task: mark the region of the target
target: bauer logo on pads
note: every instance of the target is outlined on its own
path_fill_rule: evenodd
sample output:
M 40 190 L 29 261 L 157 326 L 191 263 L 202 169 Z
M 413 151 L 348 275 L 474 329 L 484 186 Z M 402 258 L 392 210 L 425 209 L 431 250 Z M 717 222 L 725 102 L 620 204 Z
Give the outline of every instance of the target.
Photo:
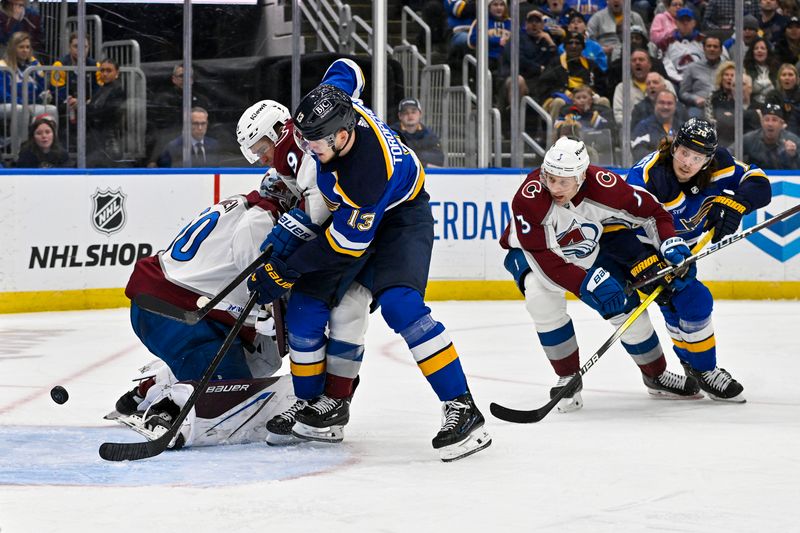
M 91 220 L 93 227 L 99 232 L 109 236 L 119 231 L 124 227 L 127 220 L 125 206 L 126 195 L 123 194 L 120 189 L 113 191 L 109 189 L 101 191 L 98 189 L 92 197 L 93 209 Z

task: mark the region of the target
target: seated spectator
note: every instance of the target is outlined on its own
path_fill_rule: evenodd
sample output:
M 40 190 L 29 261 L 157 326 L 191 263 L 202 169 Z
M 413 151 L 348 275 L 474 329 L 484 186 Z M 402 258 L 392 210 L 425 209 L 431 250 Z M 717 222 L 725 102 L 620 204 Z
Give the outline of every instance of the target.
M 518 81 L 520 98 L 530 94 L 530 88 L 535 86 L 539 78 L 547 66 L 557 58 L 557 51 L 554 40 L 551 35 L 543 30 L 544 24 L 544 17 L 539 10 L 531 10 L 525 16 L 525 28 L 520 37 L 519 44 L 519 76 Z M 505 89 L 503 93 L 506 102 L 501 102 L 501 106 L 504 110 L 510 106 L 511 98 L 511 80 L 510 76 L 505 79 Z M 507 46 L 504 51 L 503 61 L 505 73 L 510 70 L 510 52 Z
M 784 109 L 784 118 L 787 125 L 787 129 L 793 133 L 800 134 L 800 77 L 797 67 L 791 64 L 783 64 L 778 71 L 778 85 L 777 92 Z
M 444 156 L 438 136 L 421 122 L 423 112 L 418 100 L 411 98 L 400 101 L 398 109 L 399 122 L 391 127 L 401 133 L 404 139 L 404 144 L 412 149 L 422 163 L 424 167 L 441 167 L 444 163 Z
M 760 0 L 760 9 L 761 13 L 759 19 L 759 26 L 763 36 L 770 44 L 774 46 L 781 40 L 789 18 L 778 12 L 778 4 L 777 0 Z
M 582 15 L 577 11 L 572 11 L 568 16 L 568 20 L 567 31 L 578 33 L 584 36 L 585 40 L 585 46 L 582 55 L 587 58 L 593 61 L 602 72 L 608 71 L 608 61 L 602 46 L 598 42 L 588 38 L 586 28 L 586 23 Z M 564 45 L 560 44 L 558 48 L 559 55 L 564 53 Z
M 622 43 L 620 38 L 623 13 L 623 0 L 607 0 L 607 7 L 596 12 L 588 22 L 587 29 L 589 37 L 599 42 L 603 47 L 609 62 L 612 62 L 620 56 L 622 47 Z M 641 16 L 632 10 L 630 24 L 639 26 L 645 28 L 646 26 Z
M 59 104 L 66 104 L 69 96 L 77 97 L 77 71 L 52 70 L 50 74 L 50 84 L 55 94 L 55 102 Z M 59 110 L 60 135 L 66 145 L 74 145 L 77 132 L 77 108 L 64 105 Z M 70 35 L 69 42 L 69 53 L 59 58 L 53 63 L 53 67 L 67 66 L 76 67 L 78 63 L 78 36 L 75 32 Z M 89 97 L 96 92 L 100 85 L 101 76 L 99 70 L 86 73 L 86 90 Z M 99 63 L 88 55 L 89 51 L 89 43 L 88 38 L 85 43 L 85 66 L 90 67 L 99 67 Z
M 744 135 L 743 142 L 744 146 L 743 159 L 749 163 L 756 165 L 765 170 L 795 169 L 800 168 L 800 154 L 797 149 L 800 144 L 800 137 L 785 129 L 785 124 L 782 106 L 772 103 L 767 103 L 761 109 L 761 128 Z
M 28 138 L 26 142 L 22 144 L 17 161 L 15 166 L 19 168 L 48 168 L 67 167 L 69 162 L 68 152 L 62 148 L 58 140 L 56 124 L 55 120 L 46 114 L 36 118 L 30 126 Z
M 696 61 L 687 66 L 683 74 L 683 78 L 680 84 L 680 99 L 688 108 L 691 117 L 703 117 L 705 110 L 705 102 L 714 88 L 714 75 L 721 62 L 722 47 L 720 39 L 714 36 L 706 36 L 703 43 L 704 60 Z
M 606 0 L 566 0 L 565 5 L 567 9 L 580 13 L 584 18 L 587 21 L 596 13 L 607 6 Z
M 753 81 L 753 90 L 752 99 L 755 104 L 760 106 L 765 103 L 770 96 L 775 92 L 775 82 L 779 65 L 776 58 L 771 52 L 768 42 L 763 37 L 757 37 L 752 44 L 745 55 L 743 64 L 746 72 L 750 75 Z
M 780 62 L 794 64 L 800 60 L 800 17 L 794 16 L 788 19 L 786 27 L 782 37 L 778 42 L 775 48 L 775 54 Z
M 594 93 L 591 87 L 584 85 L 576 87 L 572 92 L 572 105 L 562 107 L 562 113 L 555 125 L 557 125 L 565 121 L 577 122 L 581 127 L 583 131 L 595 131 L 606 130 L 612 135 L 616 130 L 612 110 L 606 105 L 598 104 L 594 102 Z
M 563 105 L 571 103 L 571 91 L 581 85 L 587 85 L 600 94 L 605 94 L 604 78 L 594 62 L 582 56 L 584 45 L 584 36 L 578 33 L 570 32 L 565 37 L 565 52 L 558 57 L 558 62 L 551 64 L 543 73 L 537 85 L 537 99 L 543 103 L 542 107 L 549 112 L 555 120 L 560 114 L 560 110 Z
M 760 15 L 759 0 L 712 0 L 708 0 L 705 7 L 702 27 L 708 29 L 733 29 L 734 20 L 735 6 L 740 1 L 744 4 L 743 7 L 745 15 L 753 15 L 754 19 L 758 22 L 755 18 Z
M 734 143 L 735 135 L 735 97 L 734 92 L 736 71 L 734 62 L 726 61 L 720 65 L 715 75 L 714 90 L 706 103 L 705 118 L 716 124 L 720 146 L 729 147 Z M 748 74 L 743 74 L 742 83 L 743 87 L 742 104 L 744 109 L 743 124 L 743 134 L 760 128 L 760 117 L 756 110 L 750 107 L 750 96 L 752 92 L 752 79 Z
M 646 31 L 641 26 L 632 26 L 630 29 L 631 47 L 631 51 L 642 49 L 648 53 L 650 60 L 651 70 L 659 73 L 666 78 L 667 74 L 662 61 L 663 51 L 648 40 Z M 608 87 L 614 87 L 622 81 L 622 58 L 621 56 L 610 63 L 608 74 Z
M 660 74 L 656 72 L 649 72 L 645 80 L 646 92 L 646 97 L 634 106 L 631 115 L 630 127 L 632 131 L 639 122 L 654 114 L 656 100 L 658 93 L 665 90 L 675 93 L 674 86 L 669 82 Z M 685 106 L 679 100 L 676 105 L 676 115 L 681 123 L 688 119 L 688 114 Z
M 754 41 L 759 35 L 760 32 L 758 19 L 752 15 L 746 15 L 743 20 L 743 41 L 745 54 Z M 734 34 L 731 38 L 727 39 L 723 44 L 724 49 L 723 58 L 729 58 L 735 61 L 736 59 L 735 50 L 736 35 Z
M 460 64 L 461 60 L 468 50 L 468 40 L 469 30 L 476 17 L 476 9 L 475 0 L 443 0 L 447 15 L 447 23 L 451 34 L 448 52 L 448 62 L 451 64 Z
M 631 80 L 630 101 L 623 103 L 623 82 L 619 82 L 615 88 L 613 98 L 613 109 L 615 121 L 619 127 L 622 123 L 624 109 L 631 110 L 640 102 L 646 98 L 646 81 L 647 75 L 652 71 L 652 65 L 649 54 L 644 49 L 636 49 L 631 52 L 631 57 L 630 61 L 631 69 Z
M 494 76 L 493 81 L 497 82 L 501 81 L 499 77 L 503 54 L 504 49 L 510 38 L 511 32 L 511 21 L 506 0 L 490 0 L 488 5 L 489 11 L 489 15 L 487 18 L 488 30 L 487 34 L 488 40 L 488 49 L 489 67 Z M 475 49 L 478 35 L 476 19 L 471 25 L 468 34 L 468 45 L 470 49 Z
M 119 65 L 112 59 L 106 58 L 100 61 L 101 85 L 88 101 L 86 106 L 87 138 L 87 164 L 92 167 L 115 166 L 122 157 L 122 148 L 124 107 L 127 97 L 124 89 L 119 79 Z M 69 107 L 75 107 L 79 104 L 75 97 L 68 96 L 67 101 Z
M 666 48 L 666 41 L 677 29 L 677 11 L 685 6 L 683 0 L 661 0 L 666 8 L 663 12 L 656 14 L 651 23 L 649 37 L 650 41 L 654 43 L 661 48 Z
M 157 167 L 215 167 L 220 165 L 220 148 L 219 143 L 216 139 L 206 136 L 208 128 L 208 113 L 204 108 L 196 107 L 191 110 L 191 149 L 189 165 L 184 165 L 183 152 L 183 135 L 179 136 L 169 142 L 157 161 Z
M 556 42 L 562 42 L 566 34 L 565 28 L 569 23 L 569 15 L 570 11 L 565 5 L 564 0 L 546 0 L 541 10 L 545 18 L 545 31 L 549 32 Z
M 648 154 L 656 150 L 663 138 L 672 138 L 679 127 L 681 123 L 676 117 L 676 108 L 677 98 L 674 93 L 665 90 L 658 93 L 655 103 L 654 114 L 644 119 L 635 126 L 631 138 L 631 148 L 634 161 L 638 161 Z
M 677 13 L 677 30 L 665 41 L 664 66 L 669 78 L 676 83 L 681 83 L 683 76 L 683 71 L 693 62 L 702 60 L 704 56 L 703 47 L 704 35 L 697 30 L 693 11 L 689 8 L 681 8 Z
M 0 48 L 7 45 L 12 35 L 19 32 L 24 32 L 30 35 L 32 50 L 42 50 L 42 42 L 43 44 L 42 32 L 41 17 L 38 11 L 30 7 L 28 0 L 3 0 L 0 3 Z

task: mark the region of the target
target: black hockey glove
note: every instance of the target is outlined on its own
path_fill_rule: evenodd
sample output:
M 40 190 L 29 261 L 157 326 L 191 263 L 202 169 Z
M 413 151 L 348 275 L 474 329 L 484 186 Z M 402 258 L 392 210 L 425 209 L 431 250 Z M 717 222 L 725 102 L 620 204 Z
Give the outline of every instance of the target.
M 657 253 L 653 253 L 635 264 L 630 270 L 635 282 L 639 282 L 655 275 L 662 269 L 669 266 Z M 659 286 L 665 287 L 654 301 L 660 306 L 665 306 L 669 305 L 673 293 L 681 290 L 672 285 L 676 279 L 674 276 L 670 275 L 653 281 L 639 289 L 641 292 L 649 295 Z M 679 283 L 683 289 L 684 284 Z
M 734 233 L 737 231 L 743 215 L 750 211 L 750 204 L 738 195 L 719 195 L 714 198 L 706 218 L 706 230 L 714 229 L 714 235 L 711 241 L 713 245 L 725 237 Z

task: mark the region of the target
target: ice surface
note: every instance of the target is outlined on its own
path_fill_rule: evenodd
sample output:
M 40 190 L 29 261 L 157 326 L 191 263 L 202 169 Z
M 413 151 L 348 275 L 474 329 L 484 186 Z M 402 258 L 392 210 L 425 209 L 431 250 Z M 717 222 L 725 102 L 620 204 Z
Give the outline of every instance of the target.
M 433 302 L 434 316 L 447 325 L 494 440 L 490 448 L 460 462 L 442 464 L 429 443 L 439 426 L 439 404 L 399 337 L 390 332 L 378 314 L 372 316 L 360 387 L 352 406 L 352 417 L 340 446 L 308 445 L 278 449 L 259 444 L 185 450 L 134 463 L 106 463 L 97 456 L 97 448 L 104 440 L 138 440 L 137 435 L 101 418 L 130 384 L 135 369 L 151 358 L 130 331 L 126 309 L 0 316 L 0 533 L 218 531 L 406 532 L 606 531 L 741 532 L 796 531 L 800 520 L 800 344 L 795 330 L 800 324 L 800 302 L 716 302 L 715 321 L 720 363 L 744 384 L 748 403 L 739 406 L 710 401 L 653 401 L 646 392 L 637 369 L 617 344 L 584 377 L 584 409 L 567 415 L 554 412 L 537 425 L 514 425 L 495 420 L 487 413 L 490 400 L 517 408 L 541 407 L 555 380 L 521 302 Z M 578 301 L 569 304 L 585 360 L 613 330 Z M 58 383 L 68 388 L 70 401 L 59 406 L 50 399 L 48 390 Z M 651 311 L 664 346 L 669 350 L 659 311 Z M 670 350 L 670 369 L 681 370 Z

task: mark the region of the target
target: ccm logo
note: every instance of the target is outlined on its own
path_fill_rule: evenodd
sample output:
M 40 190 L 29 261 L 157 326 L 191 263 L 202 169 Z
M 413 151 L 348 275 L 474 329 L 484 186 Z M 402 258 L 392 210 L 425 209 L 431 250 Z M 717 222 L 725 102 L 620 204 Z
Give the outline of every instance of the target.
M 248 390 L 250 384 L 238 384 L 234 385 L 219 385 L 211 386 L 207 387 L 206 392 L 207 393 L 232 392 L 240 392 Z

